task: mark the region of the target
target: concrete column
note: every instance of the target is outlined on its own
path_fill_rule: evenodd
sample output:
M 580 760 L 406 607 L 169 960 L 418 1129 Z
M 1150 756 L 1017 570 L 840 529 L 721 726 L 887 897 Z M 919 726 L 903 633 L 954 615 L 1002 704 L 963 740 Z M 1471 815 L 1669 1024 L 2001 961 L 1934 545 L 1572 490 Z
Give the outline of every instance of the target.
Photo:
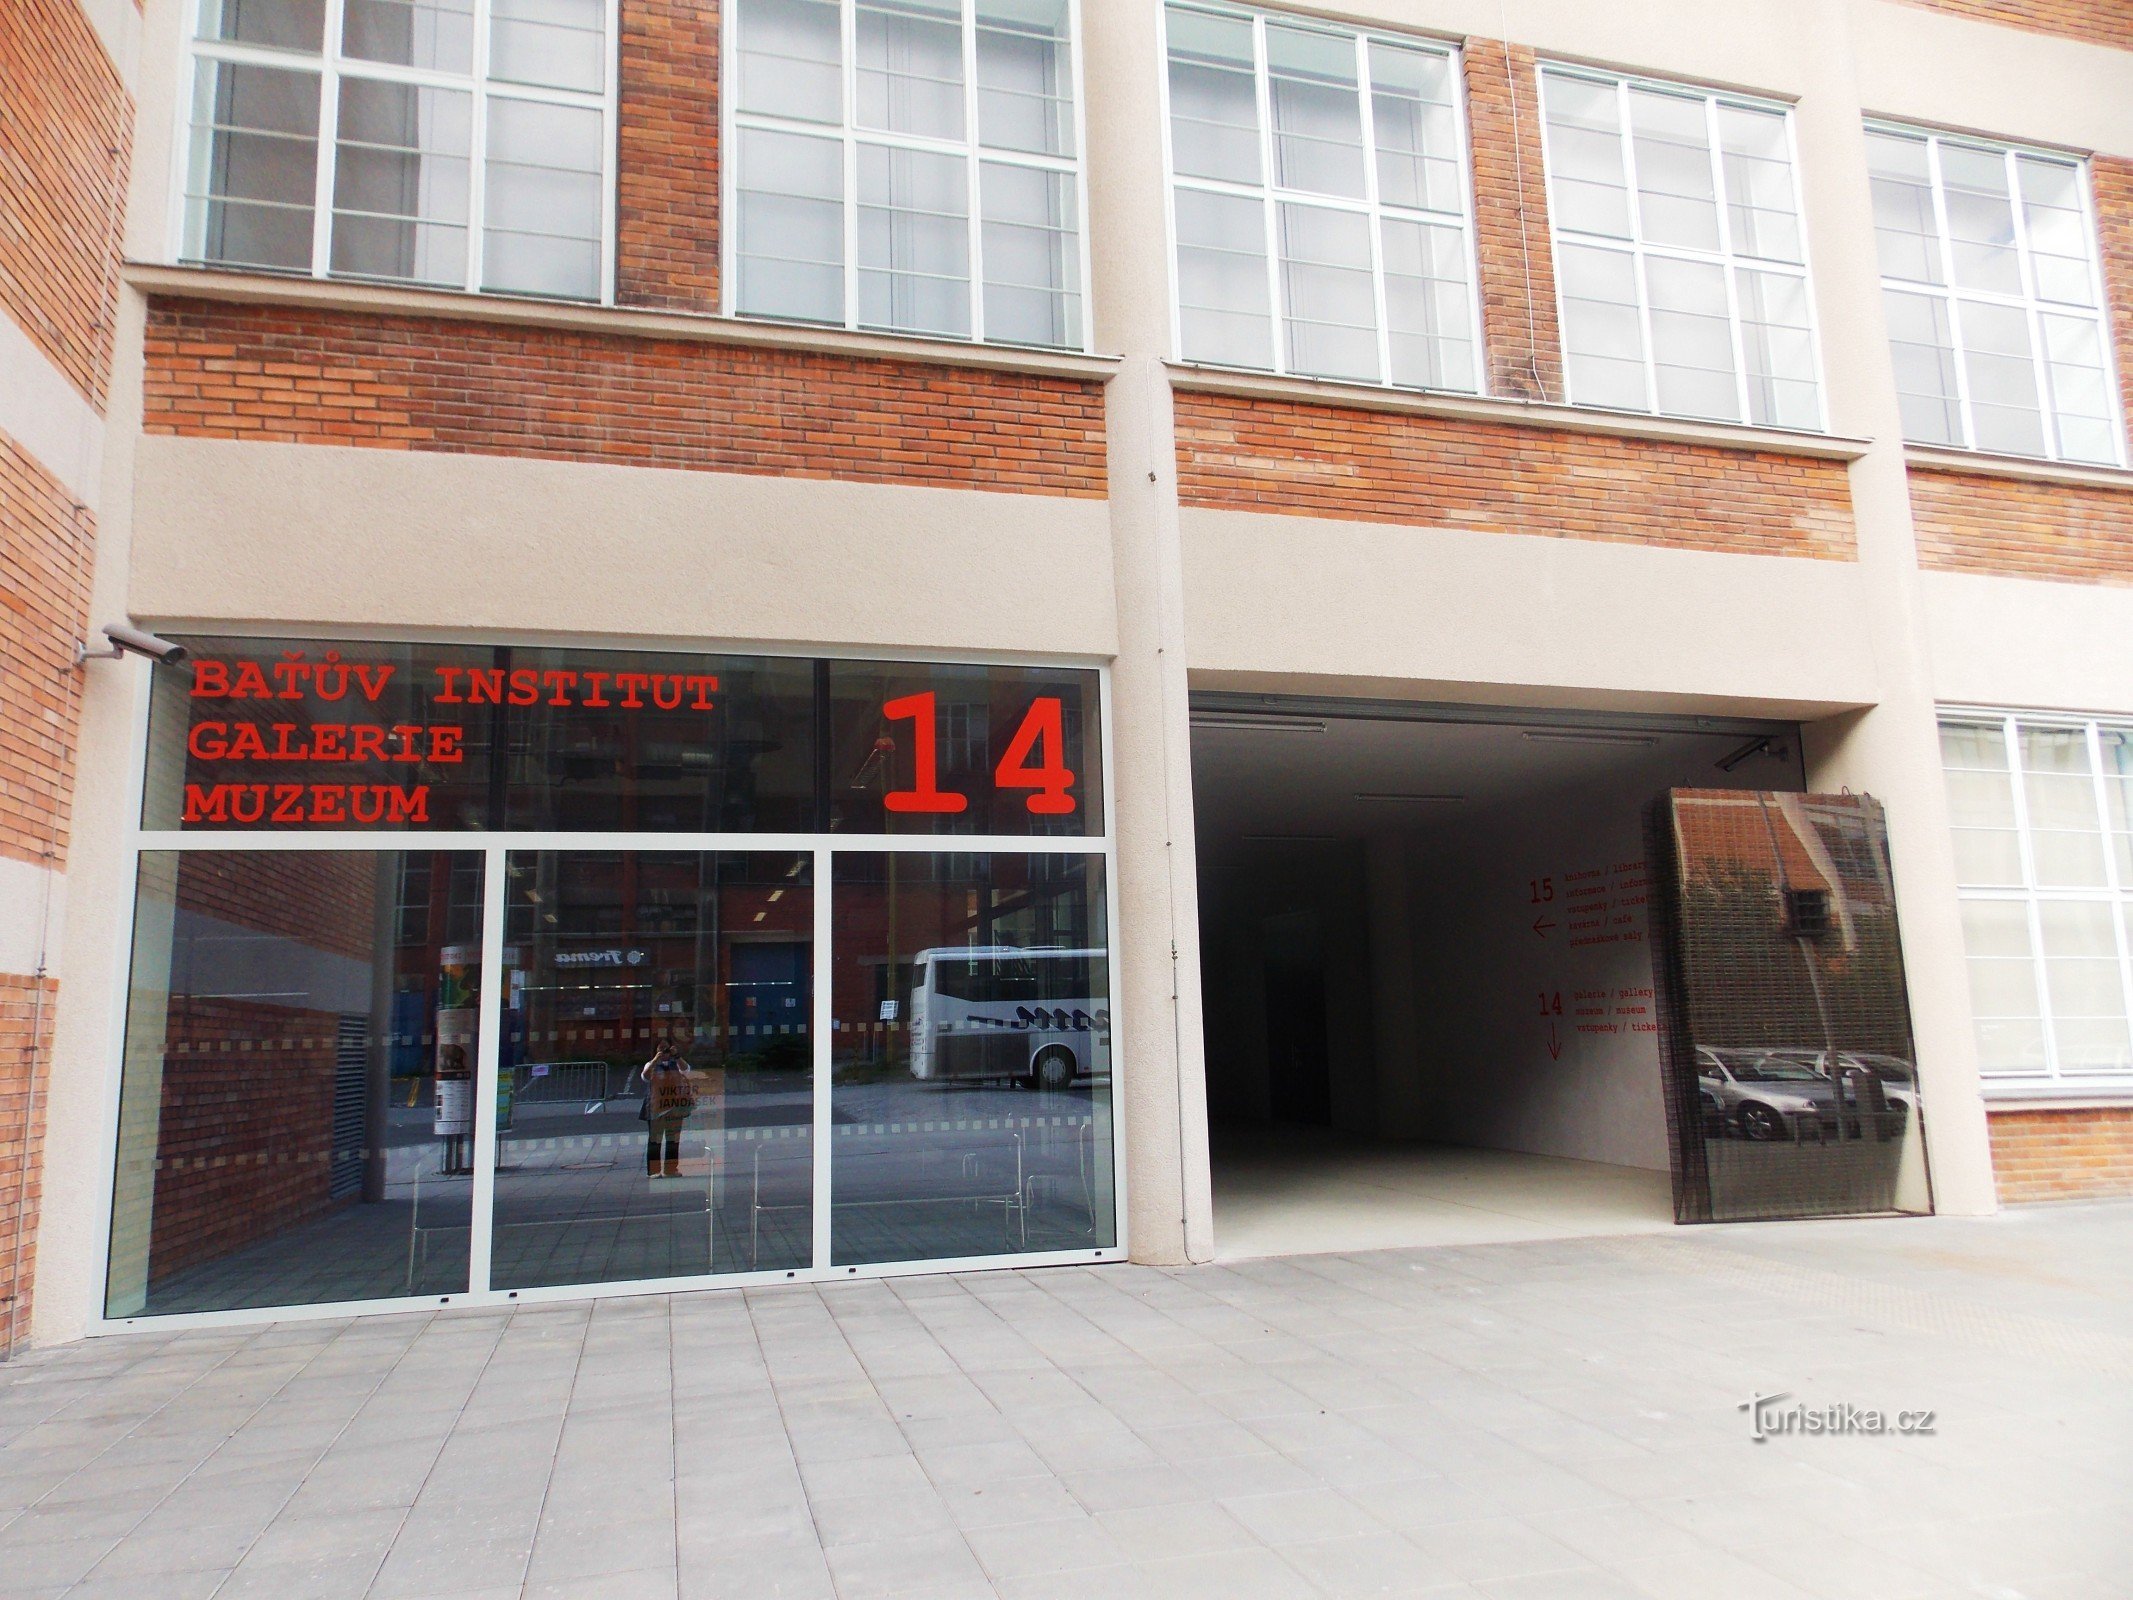
M 1881 699 L 1870 708 L 1808 725 L 1805 752 L 1810 789 L 1871 792 L 1886 805 L 1936 1207 L 1955 1214 L 1989 1213 L 1996 1205 L 1972 1028 L 1949 813 L 1940 763 L 1935 703 L 1894 376 L 1882 306 L 1859 92 L 1851 69 L 1847 6 L 1840 0 L 1813 0 L 1798 23 L 1827 46 L 1816 54 L 1822 69 L 1797 109 L 1801 180 L 1833 431 L 1872 441 L 1851 470 L 1861 573 L 1869 593 Z M 1799 647 L 1815 649 L 1817 618 L 1802 617 Z
M 1111 683 L 1119 878 L 1112 899 L 1114 931 L 1122 956 L 1120 1057 L 1131 1247 L 1136 1260 L 1171 1262 L 1208 1258 L 1212 1240 L 1183 599 L 1171 392 L 1162 361 L 1170 342 L 1159 66 L 1159 7 L 1102 0 L 1084 8 L 1085 102 L 1092 110 L 1087 131 L 1096 348 L 1125 358 L 1107 394 L 1109 481 L 1118 639 Z

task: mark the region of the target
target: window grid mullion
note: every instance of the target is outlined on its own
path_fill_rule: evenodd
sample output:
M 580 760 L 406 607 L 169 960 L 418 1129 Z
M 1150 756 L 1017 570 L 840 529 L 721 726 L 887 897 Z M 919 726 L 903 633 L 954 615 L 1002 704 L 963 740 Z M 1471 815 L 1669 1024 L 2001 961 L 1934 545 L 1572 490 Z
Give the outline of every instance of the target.
M 1707 161 L 1711 172 L 1724 283 L 1726 288 L 1729 335 L 1734 358 L 1737 419 L 1747 425 L 1755 422 L 1750 393 L 1738 276 L 1741 269 L 1731 233 L 1730 209 L 1723 162 L 1717 99 L 1707 95 L 1703 101 L 1707 143 Z
M 843 326 L 851 330 L 859 327 L 859 310 L 857 82 L 858 77 L 856 10 L 853 0 L 841 0 L 839 7 L 841 49 L 843 70 L 840 75 L 843 102 L 840 132 L 844 199 L 843 212 Z
M 1630 238 L 1625 242 L 1631 258 L 1647 386 L 1644 411 L 1655 415 L 1660 411 L 1656 355 L 1643 244 L 1644 232 L 1628 80 L 1619 78 L 1614 85 L 1618 122 L 1622 146 L 1626 187 L 1625 198 L 1630 220 Z
M 966 255 L 969 284 L 969 324 L 971 340 L 982 344 L 986 338 L 983 315 L 983 266 L 981 212 L 981 136 L 978 118 L 977 62 L 975 0 L 962 0 L 961 14 L 965 143 L 963 154 L 966 171 Z
M 1384 253 L 1381 203 L 1368 35 L 1360 32 L 1355 35 L 1359 114 L 1375 318 L 1379 381 L 1388 384 L 1394 380 L 1389 319 L 1389 297 Z
M 1929 184 L 1945 284 L 1940 291 L 1946 311 L 1957 396 L 1961 446 L 1967 449 L 1977 449 L 1967 369 L 1967 349 L 1963 340 L 1952 230 L 1949 225 L 1938 137 L 1926 138 Z
M 2133 938 L 2129 938 L 2125 908 L 2125 884 L 2119 868 L 2117 842 L 2109 801 L 2109 784 L 2104 771 L 2102 755 L 2102 732 L 2100 723 L 2092 719 L 2084 724 L 2109 902 L 2114 947 L 2117 953 L 2122 1005 L 2130 1036 L 2133 1036 Z
M 337 178 L 340 53 L 344 0 L 327 0 L 323 10 L 320 70 L 320 99 L 313 227 L 311 277 L 323 279 L 329 275 L 332 243 L 334 195 Z
M 1289 373 L 1286 312 L 1282 290 L 1283 277 L 1279 245 L 1279 211 L 1276 148 L 1272 114 L 1270 55 L 1266 33 L 1267 19 L 1262 13 L 1252 17 L 1254 57 L 1254 93 L 1259 126 L 1262 173 L 1261 206 L 1265 244 L 1271 325 L 1273 371 L 1285 375 Z
M 490 106 L 489 86 L 492 40 L 491 5 L 485 1 L 475 6 L 472 56 L 474 97 L 469 146 L 468 236 L 465 286 L 475 293 L 483 286 L 486 270 L 487 210 L 486 203 L 488 169 L 487 154 Z M 603 254 L 611 258 L 614 252 L 603 239 Z M 612 139 L 614 130 L 610 126 L 607 136 Z
M 2017 152 L 2012 147 L 2002 152 L 2003 170 L 2008 190 L 2010 216 L 2021 289 L 2021 306 L 2030 340 L 2033 375 L 2040 414 L 2040 430 L 2048 460 L 2065 459 L 2059 432 L 2059 418 L 2044 344 L 2041 306 L 2027 227 Z
M 2021 756 L 2018 719 L 2008 715 L 2001 723 L 2018 839 L 2018 851 L 2025 884 L 2025 909 L 2031 944 L 2031 962 L 2044 1050 L 2046 1076 L 2057 1082 L 2060 1076 L 2055 1019 L 2052 1006 L 2041 916 L 2042 889 L 2035 862 L 2034 839 L 2026 792 L 2026 772 Z

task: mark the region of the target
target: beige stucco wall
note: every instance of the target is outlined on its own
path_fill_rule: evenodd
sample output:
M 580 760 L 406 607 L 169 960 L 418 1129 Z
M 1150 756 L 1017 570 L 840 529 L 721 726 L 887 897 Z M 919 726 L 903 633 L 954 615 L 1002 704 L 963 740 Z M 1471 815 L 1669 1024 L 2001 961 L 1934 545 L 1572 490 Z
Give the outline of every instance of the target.
M 1114 652 L 1108 513 L 1103 501 L 461 455 L 149 437 L 139 440 L 130 605 L 136 614 L 172 624 L 227 620 L 247 623 L 632 636 L 804 648 L 820 645 L 1108 657 Z

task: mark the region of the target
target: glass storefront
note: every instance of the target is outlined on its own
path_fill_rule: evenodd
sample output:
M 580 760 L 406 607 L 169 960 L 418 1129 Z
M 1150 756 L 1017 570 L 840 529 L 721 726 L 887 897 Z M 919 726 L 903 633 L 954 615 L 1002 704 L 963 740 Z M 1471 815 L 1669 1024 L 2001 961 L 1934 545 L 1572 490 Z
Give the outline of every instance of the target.
M 109 1318 L 783 1277 L 926 1262 L 1107 1257 L 1117 1249 L 1110 940 L 1098 674 L 1095 670 L 194 637 L 189 664 L 157 672 L 143 803 L 106 1301 Z

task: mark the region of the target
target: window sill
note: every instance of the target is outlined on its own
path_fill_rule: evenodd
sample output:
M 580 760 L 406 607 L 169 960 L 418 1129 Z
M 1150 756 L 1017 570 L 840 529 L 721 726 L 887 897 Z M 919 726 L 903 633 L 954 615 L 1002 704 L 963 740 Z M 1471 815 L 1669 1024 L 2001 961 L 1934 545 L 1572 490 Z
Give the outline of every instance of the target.
M 2133 1085 L 2044 1086 L 1993 1082 L 1986 1079 L 1982 1092 L 1988 1116 L 1996 1112 L 2037 1111 L 2059 1112 L 2133 1109 Z
M 2061 464 L 2030 458 L 1924 446 L 1905 446 L 1905 461 L 1908 468 L 1933 472 L 1987 476 L 2119 490 L 2133 490 L 2133 471 L 2113 467 Z
M 1335 380 L 1266 374 L 1173 361 L 1167 363 L 1174 387 L 1187 391 L 1385 411 L 1403 414 L 1702 445 L 1721 449 L 1848 462 L 1863 457 L 1870 442 L 1855 438 L 1601 410 L 1557 403 L 1398 389 Z
M 648 339 L 675 339 L 730 346 L 790 350 L 968 368 L 978 368 L 1103 382 L 1117 370 L 1115 358 L 1034 349 L 749 321 L 716 314 L 660 311 L 578 302 L 415 288 L 214 268 L 130 262 L 123 273 L 127 284 L 140 292 L 238 303 L 301 306 L 373 315 L 424 316 Z

